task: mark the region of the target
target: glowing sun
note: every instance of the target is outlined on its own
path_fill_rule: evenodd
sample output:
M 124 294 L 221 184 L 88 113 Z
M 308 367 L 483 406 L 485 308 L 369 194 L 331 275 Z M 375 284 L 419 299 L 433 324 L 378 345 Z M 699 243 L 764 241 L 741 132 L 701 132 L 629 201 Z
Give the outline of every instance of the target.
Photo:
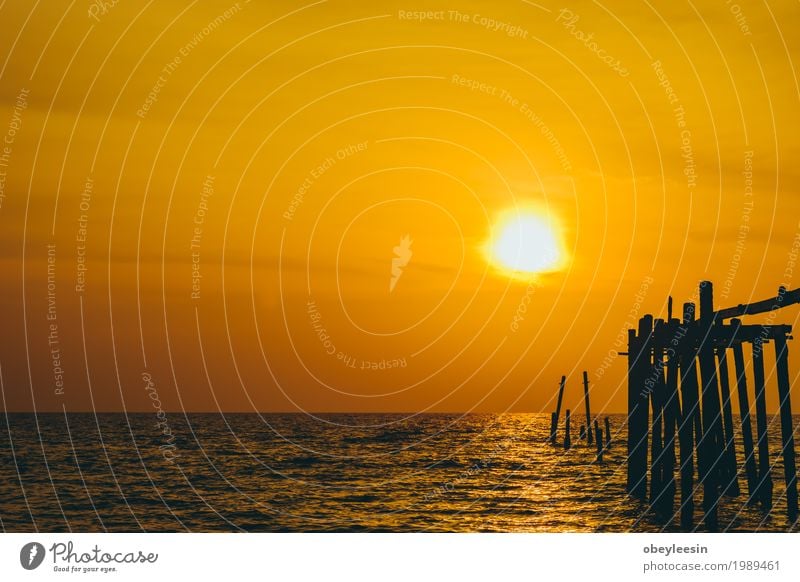
M 505 213 L 500 217 L 492 230 L 492 234 L 484 249 L 489 260 L 493 265 L 510 276 L 524 277 L 539 273 L 558 270 L 563 266 L 564 254 L 559 241 L 560 235 L 559 229 L 552 216 L 531 209 L 515 209 Z

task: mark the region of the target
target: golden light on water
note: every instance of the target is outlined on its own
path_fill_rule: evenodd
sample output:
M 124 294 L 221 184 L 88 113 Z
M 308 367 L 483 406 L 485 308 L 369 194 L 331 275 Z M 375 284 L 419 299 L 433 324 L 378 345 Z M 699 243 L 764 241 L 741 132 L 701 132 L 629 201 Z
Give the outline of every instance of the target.
M 505 275 L 518 278 L 529 278 L 535 274 L 560 270 L 566 264 L 566 254 L 561 243 L 561 234 L 559 225 L 552 215 L 534 208 L 514 208 L 501 214 L 493 228 L 485 249 L 487 257 L 491 264 Z

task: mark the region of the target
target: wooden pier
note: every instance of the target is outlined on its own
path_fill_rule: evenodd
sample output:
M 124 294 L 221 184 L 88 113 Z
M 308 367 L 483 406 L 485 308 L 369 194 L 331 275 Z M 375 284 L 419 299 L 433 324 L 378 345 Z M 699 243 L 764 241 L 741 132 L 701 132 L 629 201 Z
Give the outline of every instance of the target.
M 790 325 L 744 325 L 737 316 L 764 313 L 800 302 L 800 289 L 788 292 L 782 287 L 775 298 L 719 310 L 714 309 L 712 284 L 706 281 L 699 284 L 700 313 L 695 317 L 695 303 L 685 303 L 681 319 L 672 317 L 672 301 L 670 297 L 667 319 L 656 319 L 647 314 L 639 320 L 638 328 L 628 332 L 628 390 L 627 491 L 634 497 L 648 502 L 653 511 L 667 522 L 678 518 L 682 530 L 695 529 L 695 475 L 702 487 L 702 521 L 708 531 L 718 531 L 718 507 L 723 497 L 736 497 L 741 494 L 738 477 L 740 471 L 735 442 L 728 351 L 733 353 L 743 447 L 743 468 L 747 481 L 748 503 L 761 503 L 765 512 L 772 510 L 773 490 L 769 444 L 764 363 L 764 347 L 772 342 L 774 347 L 779 405 L 788 519 L 794 525 L 798 516 L 797 477 L 789 380 L 787 339 L 792 339 Z M 749 344 L 752 357 L 757 437 L 753 438 L 743 344 Z M 676 467 L 680 478 L 680 505 L 675 511 Z

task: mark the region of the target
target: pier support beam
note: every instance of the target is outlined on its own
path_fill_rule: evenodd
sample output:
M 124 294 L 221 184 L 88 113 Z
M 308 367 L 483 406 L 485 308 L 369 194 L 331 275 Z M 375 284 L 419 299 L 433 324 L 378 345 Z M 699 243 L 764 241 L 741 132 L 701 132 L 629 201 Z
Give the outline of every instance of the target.
M 556 410 L 551 420 L 551 433 L 550 438 L 551 444 L 555 444 L 557 437 L 557 427 L 560 416 L 563 398 L 566 377 L 562 375 L 559 388 Z
M 764 363 L 763 358 L 763 343 L 760 338 L 756 338 L 753 343 L 753 359 L 756 411 L 758 458 L 758 482 L 756 490 L 756 497 L 761 503 L 765 511 L 770 511 L 772 507 L 772 496 L 773 486 L 770 469 L 768 434 L 768 424 L 766 408 Z
M 628 459 L 627 490 L 634 497 L 644 500 L 647 494 L 647 464 L 649 413 L 649 399 L 645 387 L 646 376 L 651 364 L 650 350 L 653 318 L 648 315 L 640 319 L 638 337 L 635 330 L 629 330 L 629 342 L 628 357 L 629 363 L 628 386 Z
M 716 366 L 711 336 L 714 323 L 712 284 L 707 281 L 700 283 L 700 301 L 701 307 L 699 331 L 699 345 L 698 356 L 702 386 L 701 393 L 703 429 L 703 437 L 698 443 L 700 478 L 703 485 L 703 498 L 704 520 L 708 531 L 715 533 L 718 529 L 718 506 L 720 497 L 719 478 L 723 445 L 720 401 Z
M 748 503 L 752 503 L 756 500 L 757 488 L 757 471 L 754 451 L 753 436 L 751 422 L 750 405 L 748 393 L 743 350 L 741 343 L 735 343 L 733 347 L 734 359 L 737 381 L 738 396 L 744 455 L 745 472 L 748 485 Z M 732 324 L 738 328 L 741 323 L 739 319 L 733 319 Z
M 589 387 L 588 372 L 583 370 L 583 377 L 584 395 L 586 418 L 587 436 L 588 444 L 591 445 L 593 441 L 592 420 L 590 410 Z
M 788 364 L 788 348 L 786 342 L 786 337 L 781 335 L 775 338 L 775 346 L 781 427 L 787 507 L 787 513 L 790 523 L 794 524 L 797 520 L 798 513 L 797 472 L 794 445 L 793 423 L 790 396 L 790 386 Z
M 727 356 L 727 350 L 724 346 L 717 350 L 719 376 L 722 401 L 724 440 L 723 463 L 724 467 L 721 473 L 724 477 L 721 484 L 723 495 L 734 497 L 739 496 L 738 472 L 733 427 L 733 422 L 730 389 Z
M 700 416 L 696 354 L 694 347 L 694 338 L 693 323 L 695 319 L 695 304 L 686 302 L 683 307 L 683 337 L 679 342 L 678 350 L 680 358 L 679 365 L 680 374 L 681 414 L 678 428 L 680 449 L 681 498 L 680 521 L 682 531 L 688 531 L 694 528 L 694 464 L 695 443 L 702 439 L 702 427 Z

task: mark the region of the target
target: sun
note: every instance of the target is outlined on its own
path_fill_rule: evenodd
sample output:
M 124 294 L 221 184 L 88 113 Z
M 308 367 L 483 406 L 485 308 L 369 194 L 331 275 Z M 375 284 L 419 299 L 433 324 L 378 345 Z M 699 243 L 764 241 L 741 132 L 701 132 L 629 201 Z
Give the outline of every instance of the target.
M 484 248 L 485 253 L 490 263 L 508 276 L 520 278 L 529 278 L 535 274 L 560 270 L 565 262 L 565 255 L 560 242 L 560 230 L 554 216 L 534 209 L 516 208 L 505 212 L 499 217 Z

